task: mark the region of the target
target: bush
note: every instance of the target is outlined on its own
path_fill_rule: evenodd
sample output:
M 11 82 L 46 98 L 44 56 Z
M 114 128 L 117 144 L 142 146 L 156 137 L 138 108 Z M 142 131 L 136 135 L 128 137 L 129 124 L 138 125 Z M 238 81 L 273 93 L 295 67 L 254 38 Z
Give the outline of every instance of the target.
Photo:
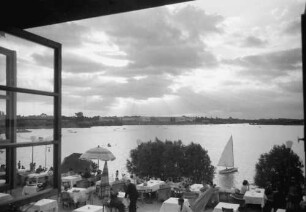
M 160 178 L 164 180 L 169 178 L 174 179 L 185 177 L 190 179 L 194 183 L 199 183 L 204 180 L 208 182 L 213 180 L 215 167 L 211 163 L 210 158 L 206 150 L 202 148 L 199 144 L 192 143 L 186 146 L 183 145 L 181 141 L 167 141 L 163 142 L 157 139 L 154 142 L 150 141 L 146 143 L 143 143 L 135 149 L 131 150 L 130 155 L 131 160 L 127 160 L 127 167 L 128 171 L 142 177 L 148 176 L 153 177 Z
M 299 156 L 289 149 L 284 145 L 275 145 L 269 153 L 265 153 L 261 155 L 257 164 L 256 165 L 255 184 L 261 187 L 266 187 L 270 181 L 274 186 L 280 186 L 286 190 L 287 192 L 291 179 L 293 176 L 298 184 L 302 183 L 304 178 L 302 172 L 303 165 L 300 160 Z

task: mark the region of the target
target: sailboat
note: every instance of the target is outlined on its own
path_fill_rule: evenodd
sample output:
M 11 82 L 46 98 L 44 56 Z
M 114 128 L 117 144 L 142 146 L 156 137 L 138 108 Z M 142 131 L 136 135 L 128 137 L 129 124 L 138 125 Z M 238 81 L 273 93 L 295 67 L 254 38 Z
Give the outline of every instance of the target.
M 222 166 L 227 168 L 224 169 L 219 171 L 219 174 L 227 174 L 235 172 L 239 171 L 238 170 L 238 168 L 234 167 L 234 161 L 233 144 L 233 140 L 232 136 L 231 136 L 224 149 L 222 153 L 218 163 L 217 166 Z

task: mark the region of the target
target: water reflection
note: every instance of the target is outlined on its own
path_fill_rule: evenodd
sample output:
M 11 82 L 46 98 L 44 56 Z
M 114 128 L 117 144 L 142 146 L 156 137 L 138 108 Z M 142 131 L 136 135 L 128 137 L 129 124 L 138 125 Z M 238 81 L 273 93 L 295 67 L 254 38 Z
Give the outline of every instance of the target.
M 217 174 L 217 182 L 218 180 L 217 184 L 221 187 L 223 188 L 227 188 L 229 189 L 235 187 L 235 185 L 238 185 L 237 182 L 236 178 L 237 172 L 229 174 Z

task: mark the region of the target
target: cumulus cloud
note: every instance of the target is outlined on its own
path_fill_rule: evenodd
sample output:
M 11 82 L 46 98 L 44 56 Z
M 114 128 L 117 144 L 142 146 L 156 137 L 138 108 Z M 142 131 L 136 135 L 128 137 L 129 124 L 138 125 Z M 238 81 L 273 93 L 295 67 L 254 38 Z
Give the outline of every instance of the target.
M 241 71 L 241 74 L 258 78 L 264 77 L 273 78 L 279 76 L 286 75 L 293 71 L 301 70 L 301 48 L 296 48 L 292 49 L 272 52 L 255 55 L 251 55 L 238 58 L 231 60 L 225 60 L 224 62 L 228 64 L 243 68 L 243 71 Z
M 181 73 L 193 68 L 198 68 L 204 66 L 212 67 L 217 65 L 217 60 L 214 54 L 207 49 L 206 45 L 200 37 L 204 36 L 211 33 L 221 33 L 222 29 L 221 24 L 224 19 L 222 16 L 206 14 L 204 10 L 189 6 L 172 13 L 166 8 L 153 9 L 110 17 L 98 21 L 95 25 L 103 26 L 104 32 L 115 45 L 126 54 L 126 59 L 130 61 L 130 65 L 126 68 L 138 71 L 134 69 L 142 69 L 142 71 L 151 70 L 153 66 L 159 73 L 161 68 L 165 72 L 172 74 L 177 74 L 179 68 Z M 186 20 L 188 13 L 193 15 Z M 197 22 L 193 25 L 189 23 Z
M 105 71 L 106 67 L 103 63 L 99 63 L 90 59 L 90 58 L 86 57 L 86 55 L 82 56 L 81 56 L 77 54 L 70 53 L 66 53 L 64 57 L 62 59 L 62 66 L 63 72 L 76 73 L 90 73 L 101 72 Z M 53 57 L 54 56 L 49 53 L 41 54 L 34 53 L 33 52 L 32 57 L 36 63 L 42 66 L 53 68 Z
M 267 45 L 267 41 L 256 37 L 254 36 L 249 36 L 245 38 L 242 44 L 242 46 L 249 47 L 263 47 Z
M 301 23 L 300 19 L 296 19 L 294 20 L 293 20 L 289 22 L 286 23 L 285 26 L 284 32 L 291 35 L 298 35 L 301 31 Z
M 39 34 L 39 35 L 63 44 L 63 46 L 71 48 L 71 47 L 76 48 L 80 46 L 81 46 L 84 41 L 84 37 L 86 40 L 86 35 L 90 30 L 90 28 L 86 26 L 80 24 L 76 22 L 69 22 L 65 23 L 52 25 L 50 25 L 44 28 L 35 28 L 27 29 L 27 32 L 28 31 Z

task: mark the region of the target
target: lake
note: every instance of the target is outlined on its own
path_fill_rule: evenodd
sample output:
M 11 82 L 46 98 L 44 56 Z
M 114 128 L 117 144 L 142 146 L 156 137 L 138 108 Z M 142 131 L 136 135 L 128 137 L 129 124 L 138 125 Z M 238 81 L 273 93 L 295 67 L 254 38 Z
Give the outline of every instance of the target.
M 263 125 L 233 124 L 231 125 L 225 124 L 223 125 L 137 125 L 115 126 L 84 128 L 62 129 L 62 160 L 73 152 L 82 153 L 89 149 L 99 145 L 108 148 L 116 156 L 116 160 L 108 162 L 109 172 L 110 178 L 113 178 L 116 170 L 119 170 L 119 174 L 127 173 L 125 165 L 128 158 L 130 150 L 136 148 L 138 139 L 144 142 L 158 138 L 162 140 L 180 140 L 185 144 L 192 142 L 201 144 L 201 146 L 207 150 L 213 165 L 216 166 L 223 149 L 232 134 L 233 137 L 235 166 L 238 167 L 238 172 L 230 175 L 220 175 L 216 172 L 214 183 L 221 186 L 230 187 L 234 186 L 239 187 L 244 179 L 252 183 L 255 172 L 255 165 L 261 153 L 269 152 L 273 146 L 283 144 L 288 140 L 293 140 L 293 145 L 292 150 L 299 155 L 304 164 L 304 151 L 303 142 L 297 143 L 297 137 L 304 137 L 303 132 L 303 126 L 297 126 Z M 50 166 L 52 161 L 52 148 L 49 153 L 48 148 L 42 147 L 34 147 L 34 159 L 37 165 L 45 165 Z M 29 140 L 30 136 L 37 136 L 47 137 L 52 135 L 52 130 L 48 129 L 34 129 L 29 133 L 20 133 L 17 137 L 21 140 Z M 17 152 L 18 160 L 28 168 L 32 155 L 32 148 L 19 148 Z M 100 162 L 100 168 L 103 169 L 103 162 Z M 109 142 L 112 147 L 106 147 Z

